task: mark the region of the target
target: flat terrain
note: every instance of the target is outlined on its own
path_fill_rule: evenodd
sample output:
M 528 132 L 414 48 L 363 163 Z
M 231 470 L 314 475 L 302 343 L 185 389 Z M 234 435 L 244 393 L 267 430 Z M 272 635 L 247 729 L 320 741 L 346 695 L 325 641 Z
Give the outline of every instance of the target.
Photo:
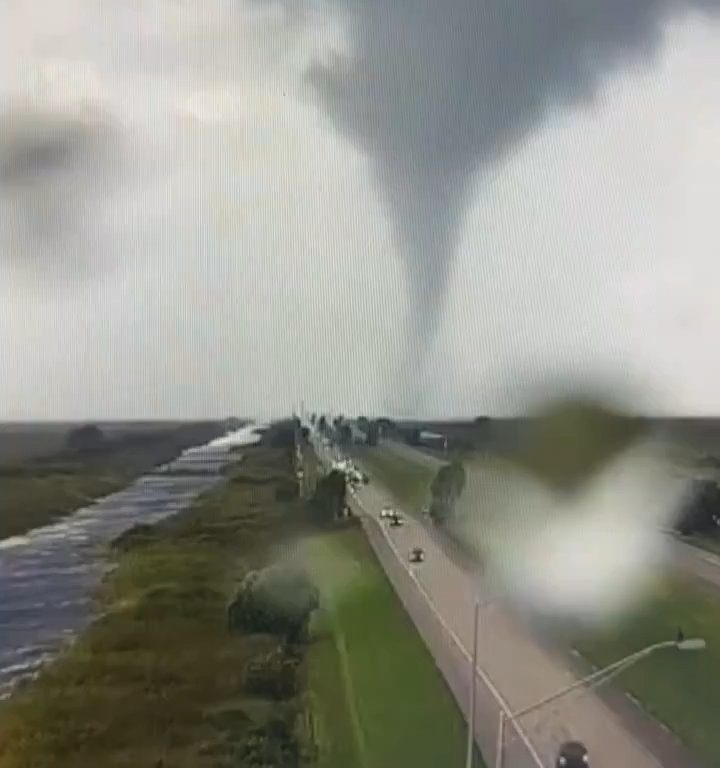
M 325 760 L 320 764 L 327 767 L 364 768 L 407 766 L 430 768 L 464 764 L 464 720 L 431 657 L 384 575 L 361 529 L 353 528 L 338 534 L 313 539 L 308 545 L 309 563 L 322 589 L 326 607 L 320 626 L 329 633 L 310 654 L 309 672 L 321 716 Z
M 302 523 L 302 505 L 299 501 L 277 502 L 276 487 L 293 476 L 287 449 L 250 448 L 243 464 L 244 473 L 224 489 L 209 494 L 187 510 L 145 531 L 139 537 L 125 536 L 118 541 L 117 566 L 99 595 L 106 616 L 97 620 L 65 654 L 45 668 L 38 678 L 0 707 L 0 767 L 33 766 L 78 768 L 128 766 L 171 766 L 199 768 L 249 764 L 253 754 L 269 761 L 272 750 L 303 749 L 308 745 L 302 721 L 303 702 L 295 695 L 275 701 L 245 691 L 245 665 L 279 647 L 277 638 L 267 635 L 238 635 L 227 630 L 226 606 L 238 581 L 248 569 L 266 563 Z
M 647 712 L 668 726 L 691 749 L 706 760 L 708 765 L 720 765 L 720 734 L 717 725 L 720 708 L 720 686 L 716 683 L 720 678 L 720 604 L 716 596 L 690 582 L 668 579 L 642 608 L 619 625 L 598 633 L 577 637 L 574 644 L 582 654 L 597 666 L 603 666 L 623 657 L 637 649 L 666 638 L 673 638 L 679 625 L 687 637 L 702 637 L 709 645 L 704 651 L 684 652 L 673 650 L 659 652 L 624 672 L 618 683 L 638 700 Z
M 419 511 L 428 499 L 429 487 L 437 471 L 430 466 L 410 459 L 389 447 L 383 445 L 373 448 L 358 446 L 353 452 L 362 462 L 374 480 L 386 487 L 397 500 L 401 502 L 408 509 Z
M 715 726 L 720 706 L 720 690 L 716 683 L 720 670 L 720 596 L 708 578 L 700 581 L 675 577 L 663 583 L 656 594 L 621 624 L 593 634 L 571 635 L 564 638 L 578 649 L 586 660 L 597 666 L 603 666 L 649 644 L 674 637 L 678 627 L 682 627 L 687 637 L 700 635 L 709 643 L 705 651 L 694 653 L 666 652 L 645 660 L 616 679 L 616 684 L 629 692 L 641 705 L 643 709 L 671 728 L 684 744 L 710 765 L 720 764 L 720 733 Z M 373 459 L 376 466 L 381 466 L 385 477 L 394 472 L 399 459 L 388 460 L 388 448 L 376 449 Z M 397 478 L 389 480 L 390 486 L 397 488 L 407 499 L 413 492 L 407 487 L 413 475 L 404 468 Z M 468 471 L 481 471 L 482 461 L 467 464 Z M 708 563 L 707 569 L 715 568 L 720 573 L 720 568 Z M 426 468 L 426 462 L 417 465 Z M 688 548 L 678 542 L 679 547 Z
M 128 768 L 132 766 L 191 768 L 228 768 L 240 765 L 381 768 L 410 765 L 422 768 L 460 764 L 463 753 L 463 720 L 433 662 L 383 574 L 359 527 L 318 523 L 302 499 L 288 498 L 287 492 L 295 477 L 291 449 L 262 446 L 244 448 L 242 460 L 228 475 L 228 485 L 201 498 L 194 506 L 160 523 L 121 535 L 112 548 L 117 565 L 97 596 L 105 613 L 62 655 L 0 708 L 0 768 Z M 245 670 L 271 652 L 285 651 L 277 636 L 228 631 L 226 606 L 247 571 L 299 556 L 321 588 L 321 605 L 308 640 L 299 647 L 301 662 L 292 691 L 275 697 L 249 689 Z
M 106 440 L 100 450 L 82 453 L 66 448 L 67 425 L 5 425 L 0 432 L 0 482 L 0 539 L 21 534 L 33 528 L 51 523 L 97 498 L 120 489 L 145 472 L 174 458 L 186 448 L 203 443 L 222 433 L 223 429 L 219 423 L 155 424 L 138 423 L 130 425 L 111 425 L 105 430 Z

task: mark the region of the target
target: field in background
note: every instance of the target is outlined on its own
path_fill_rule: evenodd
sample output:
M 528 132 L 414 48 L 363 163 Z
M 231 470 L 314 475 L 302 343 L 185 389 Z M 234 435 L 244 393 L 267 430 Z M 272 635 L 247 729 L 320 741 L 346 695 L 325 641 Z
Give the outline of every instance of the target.
M 720 765 L 720 731 L 716 728 L 717 714 L 720 709 L 720 687 L 716 684 L 720 676 L 720 596 L 711 589 L 683 580 L 668 580 L 655 596 L 621 624 L 593 634 L 569 635 L 561 638 L 577 649 L 587 661 L 599 668 L 649 644 L 674 638 L 680 625 L 687 637 L 698 636 L 707 640 L 708 649 L 696 653 L 669 651 L 643 661 L 617 678 L 616 684 L 631 693 L 646 711 L 668 726 L 687 746 L 712 765 Z M 363 449 L 363 460 L 374 480 L 384 484 L 400 503 L 417 498 L 427 487 L 429 474 L 426 465 L 418 463 L 411 469 L 412 462 L 381 447 Z M 484 459 L 477 455 L 465 463 L 468 470 L 474 465 L 482 466 Z
M 68 432 L 84 423 L 72 422 L 0 422 L 0 465 L 54 454 L 63 450 Z M 188 422 L 160 421 L 113 421 L 109 422 L 93 422 L 109 437 L 115 439 L 142 433 L 158 433 L 163 431 L 176 430 Z
M 123 488 L 143 473 L 178 456 L 187 447 L 204 443 L 224 432 L 224 426 L 218 422 L 177 424 L 139 423 L 101 425 L 107 440 L 101 449 L 90 453 L 78 453 L 65 448 L 68 430 L 78 425 L 4 425 L 0 434 L 0 454 L 6 457 L 0 463 L 0 539 L 24 533 L 36 527 L 51 523 L 98 498 Z
M 430 484 L 437 473 L 427 465 L 410 460 L 386 447 L 380 445 L 376 447 L 356 446 L 353 453 L 376 481 L 385 486 L 401 504 L 405 506 L 409 513 L 417 513 L 428 501 Z

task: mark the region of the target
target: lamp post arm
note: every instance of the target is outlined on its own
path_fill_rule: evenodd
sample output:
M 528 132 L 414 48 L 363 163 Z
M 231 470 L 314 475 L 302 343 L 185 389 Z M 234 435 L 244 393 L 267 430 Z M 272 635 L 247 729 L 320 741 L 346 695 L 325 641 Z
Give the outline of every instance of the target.
M 576 689 L 587 685 L 622 667 L 629 666 L 659 649 L 676 646 L 676 641 L 665 641 L 653 645 L 629 655 L 618 661 L 592 673 L 583 678 L 531 705 L 521 709 L 512 714 L 511 719 L 514 720 L 559 698 Z

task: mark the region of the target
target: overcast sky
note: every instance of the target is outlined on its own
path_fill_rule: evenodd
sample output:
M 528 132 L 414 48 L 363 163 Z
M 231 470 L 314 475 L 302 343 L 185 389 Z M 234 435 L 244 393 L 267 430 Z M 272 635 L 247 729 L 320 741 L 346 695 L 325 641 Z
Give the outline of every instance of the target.
M 300 400 L 353 413 L 403 410 L 458 415 L 513 411 L 531 385 L 574 375 L 628 387 L 645 409 L 681 413 L 720 413 L 720 215 L 720 27 L 713 0 L 534 0 L 402 0 L 271 1 L 259 0 L 0 0 L 0 418 L 173 417 L 219 414 L 274 416 Z

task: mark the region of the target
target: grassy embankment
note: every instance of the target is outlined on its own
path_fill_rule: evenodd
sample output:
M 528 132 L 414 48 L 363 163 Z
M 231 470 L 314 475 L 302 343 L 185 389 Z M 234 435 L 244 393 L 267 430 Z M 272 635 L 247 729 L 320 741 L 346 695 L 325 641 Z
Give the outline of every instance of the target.
M 89 453 L 80 453 L 63 449 L 61 440 L 54 433 L 47 437 L 39 427 L 34 439 L 40 444 L 53 445 L 50 455 L 28 456 L 30 438 L 26 436 L 17 459 L 12 459 L 12 445 L 4 445 L 3 461 L 0 465 L 0 539 L 21 534 L 36 527 L 52 523 L 94 500 L 123 488 L 140 475 L 174 458 L 187 447 L 205 442 L 220 433 L 219 426 L 210 424 L 189 424 L 157 429 L 147 432 L 138 431 L 109 438 L 102 450 Z M 5 443 L 12 441 L 4 435 Z
M 706 650 L 695 653 L 674 651 L 662 652 L 641 662 L 616 679 L 616 683 L 632 694 L 649 713 L 664 723 L 691 749 L 714 765 L 720 765 L 720 732 L 717 728 L 717 714 L 720 710 L 720 687 L 716 684 L 720 676 L 720 601 L 716 595 L 688 581 L 668 577 L 636 613 L 626 618 L 623 622 L 604 631 L 573 638 L 573 644 L 584 657 L 595 666 L 601 667 L 649 644 L 674 637 L 679 625 L 688 637 L 702 637 L 709 643 Z M 404 465 L 410 461 L 380 450 L 374 453 L 371 466 L 378 472 L 374 475 L 402 500 L 416 498 L 426 487 L 425 466 L 418 464 L 415 471 Z
M 391 590 L 358 529 L 319 529 L 307 519 L 302 501 L 279 501 L 276 495 L 292 481 L 292 465 L 286 449 L 248 448 L 245 462 L 231 473 L 229 486 L 202 499 L 193 508 L 142 532 L 142 536 L 124 536 L 117 544 L 117 566 L 99 594 L 104 613 L 70 649 L 0 709 L 0 768 L 75 768 L 135 766 L 210 767 L 254 765 L 249 754 L 264 743 L 269 748 L 286 747 L 283 760 L 277 755 L 265 764 L 284 768 L 302 764 L 292 757 L 294 747 L 313 755 L 312 744 L 319 744 L 318 764 L 326 768 L 380 768 L 398 765 L 435 766 L 460 761 L 463 723 L 431 660 Z M 247 570 L 264 565 L 282 552 L 307 552 L 309 565 L 321 588 L 321 607 L 294 694 L 277 702 L 247 691 L 245 665 L 278 647 L 277 637 L 230 634 L 226 627 L 226 602 Z
M 359 447 L 357 453 L 358 457 L 374 480 L 385 486 L 408 512 L 416 513 L 427 503 L 429 495 L 429 487 L 436 473 L 434 469 L 426 464 L 412 461 L 389 449 L 379 446 L 375 448 Z
M 462 764 L 464 741 L 464 721 L 456 704 L 411 622 L 400 606 L 361 530 L 354 528 L 324 538 L 318 537 L 308 543 L 309 563 L 322 591 L 325 608 L 318 618 L 319 627 L 327 631 L 310 651 L 310 683 L 317 702 L 320 741 L 325 748 L 320 768 L 379 768 L 395 766 L 422 768 Z M 344 682 L 344 702 L 343 693 L 337 685 L 338 679 Z

